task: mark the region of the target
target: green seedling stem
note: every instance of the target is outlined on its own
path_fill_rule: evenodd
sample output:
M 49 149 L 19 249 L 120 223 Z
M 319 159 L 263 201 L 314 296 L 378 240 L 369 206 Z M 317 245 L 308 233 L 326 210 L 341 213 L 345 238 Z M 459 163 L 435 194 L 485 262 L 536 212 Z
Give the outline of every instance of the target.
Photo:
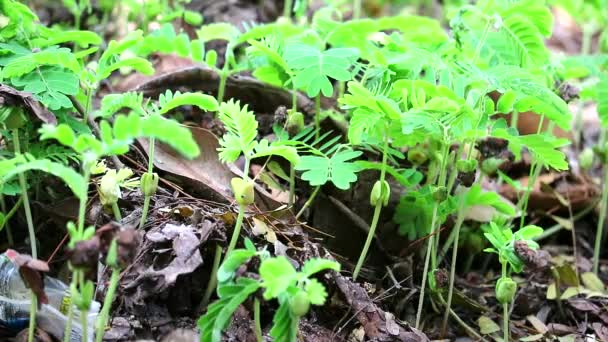
M 149 141 L 149 145 L 148 168 L 147 172 L 151 174 L 153 173 L 154 163 L 153 164 L 154 159 L 155 147 L 155 139 L 150 137 Z M 146 222 L 150 204 L 151 196 L 146 194 L 144 197 L 144 202 L 142 210 L 142 214 L 139 227 L 142 229 Z
M 599 274 L 599 263 L 600 259 L 601 243 L 603 239 L 603 231 L 605 223 L 606 216 L 606 212 L 608 209 L 608 164 L 604 164 L 604 179 L 603 190 L 601 198 L 600 211 L 595 240 L 593 258 L 593 271 L 596 275 Z
M 255 333 L 257 342 L 264 342 L 263 338 L 261 324 L 261 311 L 260 306 L 261 308 L 260 300 L 256 297 L 254 300 L 254 311 Z
M 509 338 L 509 304 L 504 302 L 503 307 L 503 340 L 506 341 L 510 341 Z M 505 278 L 508 276 L 507 273 L 507 264 L 509 264 L 506 261 L 502 262 L 502 277 Z
M 28 193 L 27 192 L 27 181 L 24 173 L 19 173 L 18 178 L 23 198 L 23 202 L 26 218 L 28 229 L 31 250 L 31 254 L 34 259 L 37 259 L 37 250 L 36 239 L 31 210 Z M 14 150 L 16 155 L 20 155 L 21 151 L 19 135 L 18 129 L 13 129 L 13 136 Z
M 362 251 L 353 273 L 353 280 L 356 280 L 360 271 L 362 267 L 370 247 L 372 241 L 375 235 L 375 231 L 377 227 L 380 215 L 383 205 L 384 200 L 379 200 L 376 204 L 372 220 L 368 234 Z M 383 186 L 385 179 L 386 173 L 386 169 L 388 153 L 388 134 L 387 129 L 385 132 L 383 146 L 382 163 L 382 167 L 380 175 L 381 192 L 385 190 Z
M 96 325 L 96 342 L 102 342 L 104 334 L 105 328 L 107 324 L 109 318 L 109 314 L 119 281 L 120 275 L 120 269 L 112 267 L 112 273 L 107 292 L 104 301 L 102 310 L 97 320 Z M 86 312 L 85 314 L 85 323 L 86 321 Z
M 299 211 L 296 215 L 296 220 L 299 219 L 304 212 L 306 208 L 307 208 L 311 205 L 318 193 L 321 187 L 319 186 L 317 186 L 313 191 L 313 192 L 311 195 Z
M 425 254 L 425 260 L 422 278 L 421 289 L 417 310 L 415 327 L 418 329 L 420 325 L 425 293 L 428 271 L 431 263 L 434 270 L 436 260 L 435 242 L 435 233 L 437 220 L 437 216 L 439 203 L 435 202 L 433 210 L 433 214 L 431 224 L 431 232 L 427 247 Z M 447 162 L 449 150 L 448 146 L 444 144 L 443 149 L 440 173 L 437 184 L 441 186 L 441 185 L 445 184 L 447 169 Z
M 29 325 L 28 330 L 28 342 L 34 342 L 34 338 L 36 327 L 36 318 L 37 302 L 37 298 L 33 291 L 30 291 L 31 296 L 30 309 Z

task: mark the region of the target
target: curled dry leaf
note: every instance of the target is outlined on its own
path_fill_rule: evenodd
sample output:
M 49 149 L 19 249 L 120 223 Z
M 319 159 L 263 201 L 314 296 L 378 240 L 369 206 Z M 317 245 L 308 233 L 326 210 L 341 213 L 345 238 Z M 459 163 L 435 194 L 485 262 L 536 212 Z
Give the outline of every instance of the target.
M 19 253 L 12 249 L 8 249 L 5 254 L 18 268 L 21 277 L 26 285 L 36 296 L 38 300 L 38 305 L 43 304 L 48 304 L 48 298 L 44 290 L 44 272 L 48 272 L 49 268 L 47 263 L 41 260 L 35 259 L 28 255 Z
M 37 117 L 46 124 L 57 124 L 57 120 L 54 114 L 42 105 L 39 101 L 35 99 L 31 93 L 23 92 L 8 86 L 0 84 L 0 106 L 10 105 L 11 106 L 20 106 L 25 108 L 29 112 Z

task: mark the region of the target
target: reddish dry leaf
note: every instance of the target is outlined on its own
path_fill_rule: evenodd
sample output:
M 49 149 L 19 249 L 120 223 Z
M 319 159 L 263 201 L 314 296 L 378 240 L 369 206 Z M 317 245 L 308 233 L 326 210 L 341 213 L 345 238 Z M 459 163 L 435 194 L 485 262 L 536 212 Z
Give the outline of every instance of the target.
M 25 284 L 36 296 L 38 300 L 38 305 L 43 304 L 48 304 L 48 298 L 44 290 L 44 272 L 48 272 L 49 270 L 48 264 L 42 260 L 34 259 L 30 256 L 25 254 L 21 254 L 12 249 L 8 249 L 5 254 L 19 269 L 20 275 Z

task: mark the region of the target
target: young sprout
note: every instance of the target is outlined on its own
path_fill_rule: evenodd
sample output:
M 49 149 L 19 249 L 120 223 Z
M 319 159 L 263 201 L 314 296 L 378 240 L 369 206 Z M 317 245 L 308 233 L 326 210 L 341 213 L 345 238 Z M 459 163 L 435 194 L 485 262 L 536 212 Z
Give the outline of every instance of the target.
M 484 227 L 484 235 L 493 247 L 484 250 L 484 251 L 498 254 L 499 260 L 501 264 L 501 275 L 496 284 L 496 296 L 497 300 L 503 307 L 503 329 L 504 341 L 509 341 L 510 332 L 509 325 L 509 306 L 512 302 L 518 285 L 509 277 L 509 266 L 512 272 L 520 273 L 525 265 L 518 255 L 517 250 L 517 245 L 523 243 L 531 250 L 535 250 L 540 247 L 533 239 L 542 234 L 543 229 L 537 226 L 531 225 L 525 226 L 515 233 L 512 232 L 510 227 L 502 225 L 496 222 L 492 221 L 489 225 Z

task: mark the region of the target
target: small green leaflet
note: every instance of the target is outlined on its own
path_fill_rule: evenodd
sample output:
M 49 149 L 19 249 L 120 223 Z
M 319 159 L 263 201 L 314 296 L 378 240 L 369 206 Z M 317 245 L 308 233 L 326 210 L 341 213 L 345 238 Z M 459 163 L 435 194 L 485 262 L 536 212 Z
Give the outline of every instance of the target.
M 273 325 L 270 331 L 270 336 L 274 338 L 274 342 L 292 342 L 297 340 L 297 325 L 293 322 L 297 323 L 299 319 L 292 316 L 290 310 L 290 305 L 287 296 L 283 296 L 286 297 L 279 300 L 280 304 L 279 308 L 275 314 L 273 318 Z
M 246 299 L 260 287 L 260 283 L 252 279 L 246 278 L 239 278 L 234 284 L 219 285 L 218 290 L 219 300 L 208 306 L 206 314 L 201 317 L 198 322 L 198 326 L 201 334 L 200 339 L 201 342 L 214 342 L 221 341 L 222 331 L 227 327 L 234 312 Z
M 608 128 L 608 74 L 602 74 L 600 77 L 600 81 L 597 83 L 596 88 L 597 96 L 596 94 L 597 106 L 597 112 L 603 126 Z
M 255 248 L 254 250 L 242 249 L 238 249 L 231 252 L 226 258 L 226 259 L 219 268 L 217 272 L 217 280 L 219 284 L 224 283 L 230 280 L 234 276 L 234 272 L 243 264 L 253 257 L 256 253 Z
M 361 167 L 350 161 L 360 156 L 363 152 L 345 149 L 337 152 L 329 158 L 322 156 L 316 156 L 308 155 L 300 158 L 300 162 L 295 169 L 299 171 L 304 171 L 301 178 L 307 181 L 313 186 L 317 186 L 322 185 L 330 181 L 338 188 L 343 190 L 347 190 L 352 182 L 356 182 L 357 178 L 356 174 Z
M 11 78 L 11 83 L 18 89 L 28 92 L 33 93 L 36 98 L 51 110 L 58 110 L 62 108 L 71 108 L 74 106 L 67 95 L 76 95 L 79 90 L 79 79 L 77 75 L 70 71 L 56 66 L 41 66 L 39 69 L 40 72 L 32 72 L 23 76 Z
M 39 170 L 58 177 L 66 183 L 77 197 L 80 197 L 85 184 L 84 178 L 78 173 L 71 168 L 59 163 L 44 159 L 36 160 L 32 159 L 18 163 L 13 168 L 4 168 L 0 169 L 0 186 L 4 185 L 7 182 L 13 177 L 19 174 L 32 170 Z
M 353 65 L 357 60 L 359 53 L 357 49 L 349 48 L 334 48 L 324 51 L 302 43 L 293 43 L 287 45 L 284 53 L 284 57 L 290 68 L 296 72 L 294 79 L 295 86 L 306 90 L 308 96 L 314 97 L 321 93 L 327 97 L 333 95 L 333 87 L 330 78 L 340 81 L 349 81 L 352 77 L 350 70 Z
M 200 93 L 182 93 L 178 91 L 173 94 L 169 89 L 165 93 L 160 95 L 158 113 L 160 114 L 164 114 L 180 106 L 187 105 L 195 106 L 205 111 L 217 111 L 218 107 L 217 101 L 214 97 Z
M 249 111 L 247 105 L 241 107 L 239 102 L 230 101 L 222 103 L 219 107 L 219 118 L 226 127 L 227 132 L 220 140 L 219 157 L 222 162 L 229 163 L 236 161 L 241 154 L 248 156 L 252 153 L 256 145 L 258 123 L 253 112 Z
M 44 125 L 40 130 L 41 140 L 54 139 L 66 146 L 70 147 L 80 154 L 91 153 L 97 159 L 109 155 L 117 155 L 126 153 L 135 139 L 140 137 L 155 138 L 167 144 L 188 158 L 195 158 L 200 152 L 198 145 L 194 140 L 189 129 L 172 120 L 168 120 L 158 115 L 153 115 L 143 118 L 134 113 L 127 116 L 123 115 L 116 116 L 113 127 L 106 121 L 100 121 L 101 136 L 101 140 L 97 140 L 92 134 L 82 134 L 76 135 L 71 127 L 66 124 L 54 125 Z
M 277 297 L 287 289 L 298 277 L 298 273 L 288 259 L 282 256 L 265 260 L 260 267 L 259 274 L 263 281 L 262 285 L 265 289 L 264 296 L 266 300 Z
M 466 199 L 465 204 L 468 208 L 477 205 L 485 205 L 490 206 L 494 208 L 499 212 L 506 215 L 511 216 L 515 215 L 515 210 L 513 206 L 507 203 L 496 193 L 491 191 L 483 192 L 479 184 L 474 184 L 468 191 L 466 194 Z

